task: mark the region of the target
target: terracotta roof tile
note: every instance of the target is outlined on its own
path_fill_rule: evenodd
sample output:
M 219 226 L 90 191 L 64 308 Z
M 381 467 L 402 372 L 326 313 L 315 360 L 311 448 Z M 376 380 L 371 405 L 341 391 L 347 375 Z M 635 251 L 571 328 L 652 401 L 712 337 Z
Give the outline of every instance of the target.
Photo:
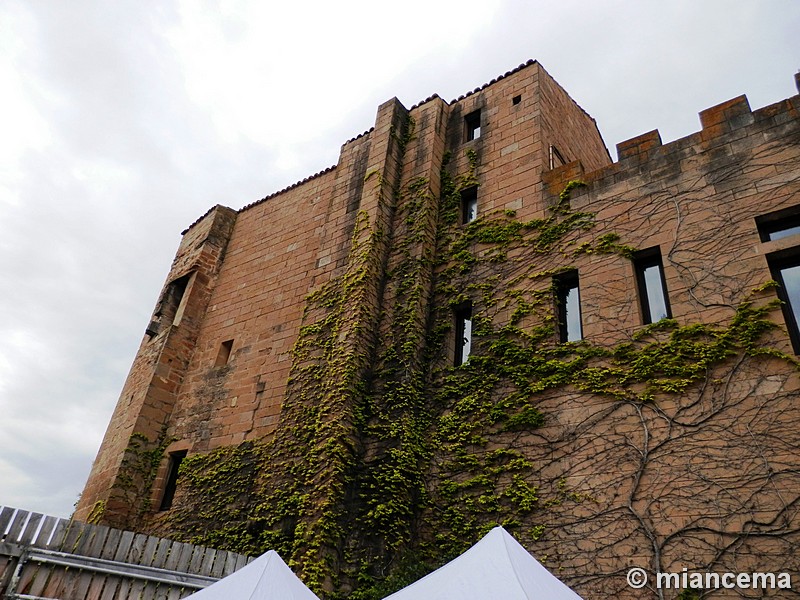
M 280 190 L 268 195 L 261 199 L 244 206 L 238 212 L 240 213 L 288 191 L 306 183 L 314 179 L 330 172 L 336 169 L 336 165 L 333 165 L 286 187 Z

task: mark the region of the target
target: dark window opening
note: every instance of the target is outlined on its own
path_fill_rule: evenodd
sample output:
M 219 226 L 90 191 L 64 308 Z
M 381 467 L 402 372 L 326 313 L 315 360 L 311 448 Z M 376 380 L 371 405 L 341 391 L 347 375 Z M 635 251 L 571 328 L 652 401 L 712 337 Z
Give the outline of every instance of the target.
M 481 124 L 480 120 L 481 114 L 481 110 L 477 110 L 465 116 L 466 132 L 466 140 L 469 141 L 479 138 L 481 134 Z
M 549 145 L 549 168 L 552 169 L 567 164 L 567 162 L 564 158 L 560 152 L 554 145 Z
M 670 318 L 671 314 L 666 284 L 661 256 L 659 248 L 655 247 L 637 253 L 634 260 L 638 292 L 644 325 L 654 323 L 666 318 Z
M 794 352 L 800 355 L 800 328 L 798 324 L 798 318 L 800 318 L 800 248 L 794 248 L 790 251 L 778 253 L 767 257 L 772 277 L 779 285 L 777 292 L 779 298 L 782 302 L 782 310 Z
M 521 101 L 521 95 L 517 95 L 513 97 L 512 102 L 513 105 L 518 105 Z
M 556 306 L 558 319 L 558 332 L 560 342 L 574 342 L 582 339 L 582 329 L 578 271 L 570 271 L 554 277 Z
M 477 186 L 472 186 L 461 191 L 461 221 L 463 225 L 473 221 L 477 218 L 478 201 L 477 192 Z
M 165 511 L 170 509 L 172 505 L 177 487 L 177 482 L 179 474 L 179 468 L 181 463 L 187 454 L 186 450 L 170 453 L 165 485 L 164 492 L 159 508 L 160 511 Z
M 215 362 L 214 366 L 218 367 L 227 365 L 229 361 L 233 345 L 234 340 L 228 340 L 222 342 L 219 349 Z
M 781 210 L 765 215 L 756 218 L 756 222 L 762 242 L 774 241 L 780 239 L 793 235 L 800 234 L 800 206 L 795 206 L 790 208 Z
M 183 306 L 188 285 L 193 273 L 190 273 L 174 280 L 168 284 L 151 322 L 148 326 L 146 332 L 151 338 L 157 334 L 163 326 L 175 325 L 179 325 L 183 312 Z
M 455 344 L 454 365 L 458 366 L 466 362 L 470 354 L 472 342 L 472 308 L 470 304 L 460 306 L 455 312 L 456 330 Z

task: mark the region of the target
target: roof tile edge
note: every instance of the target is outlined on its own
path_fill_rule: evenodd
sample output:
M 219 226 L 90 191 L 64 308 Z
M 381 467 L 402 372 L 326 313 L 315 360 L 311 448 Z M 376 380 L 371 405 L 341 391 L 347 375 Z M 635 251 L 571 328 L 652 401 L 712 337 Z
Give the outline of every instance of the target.
M 503 79 L 512 75 L 524 69 L 537 63 L 535 59 L 530 59 L 523 63 L 517 67 L 499 76 L 467 93 L 462 95 L 450 102 L 452 104 L 481 91 Z

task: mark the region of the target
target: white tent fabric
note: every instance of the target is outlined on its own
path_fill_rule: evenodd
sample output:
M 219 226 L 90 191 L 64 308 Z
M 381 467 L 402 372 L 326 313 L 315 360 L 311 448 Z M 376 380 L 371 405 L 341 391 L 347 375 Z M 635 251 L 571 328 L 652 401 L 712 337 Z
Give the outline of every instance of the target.
M 504 600 L 582 600 L 579 596 L 549 572 L 508 533 L 501 527 L 496 527 L 465 553 L 409 586 L 389 596 L 383 600 L 494 600 L 500 598 Z
M 317 596 L 302 583 L 275 551 L 271 550 L 245 566 L 208 587 L 187 597 L 193 600 L 320 600 Z

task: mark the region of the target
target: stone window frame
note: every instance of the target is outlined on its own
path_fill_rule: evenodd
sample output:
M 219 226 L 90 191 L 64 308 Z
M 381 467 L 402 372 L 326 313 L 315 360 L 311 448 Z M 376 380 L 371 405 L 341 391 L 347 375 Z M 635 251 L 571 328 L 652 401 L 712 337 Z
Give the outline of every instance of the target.
M 472 330 L 472 306 L 471 302 L 465 302 L 454 309 L 455 331 L 454 342 L 453 363 L 456 367 L 466 363 L 471 353 L 473 339 Z
M 642 321 L 645 325 L 653 323 L 665 318 L 671 318 L 672 316 L 661 251 L 659 246 L 638 251 L 633 258 L 633 264 L 636 277 L 636 282 Z M 665 315 L 656 320 L 652 318 L 653 299 L 655 295 L 659 295 L 664 304 Z M 659 289 L 653 289 L 653 285 L 648 285 L 647 270 L 657 267 Z
M 578 269 L 571 269 L 554 276 L 553 281 L 556 310 L 558 339 L 560 343 L 576 342 L 584 339 L 583 333 L 582 314 L 580 295 L 580 281 Z M 574 331 L 570 331 L 570 323 L 572 319 L 570 312 L 571 299 L 574 298 L 574 306 L 577 310 L 577 337 L 573 336 Z M 574 290 L 576 296 L 571 295 Z
M 480 138 L 482 133 L 481 120 L 481 109 L 479 108 L 465 115 L 464 119 L 465 127 L 465 141 L 469 142 Z
M 478 186 L 474 185 L 461 190 L 461 224 L 465 225 L 477 219 L 478 213 Z M 470 212 L 472 213 L 472 217 L 470 219 Z

